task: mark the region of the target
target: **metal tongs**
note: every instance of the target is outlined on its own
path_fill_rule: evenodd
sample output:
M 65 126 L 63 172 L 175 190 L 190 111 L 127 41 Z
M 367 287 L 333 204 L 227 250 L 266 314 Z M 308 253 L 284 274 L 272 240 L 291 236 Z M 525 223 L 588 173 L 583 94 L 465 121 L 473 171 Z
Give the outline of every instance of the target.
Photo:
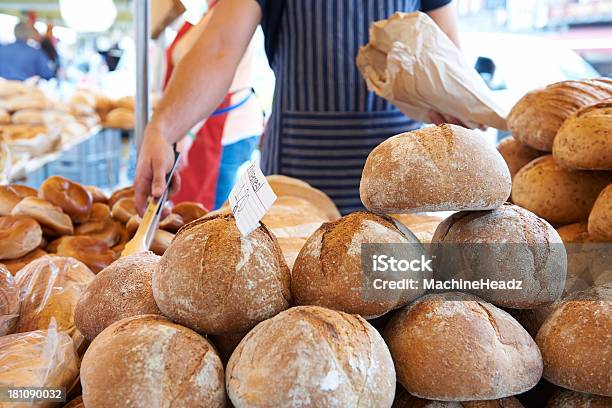
M 166 176 L 166 183 L 165 188 L 161 196 L 157 200 L 153 197 L 149 197 L 146 209 L 139 227 L 134 236 L 125 246 L 121 254 L 122 257 L 141 252 L 148 251 L 155 236 L 164 206 L 167 199 L 171 181 L 181 159 L 181 154 L 175 150 L 175 161 L 173 167 Z

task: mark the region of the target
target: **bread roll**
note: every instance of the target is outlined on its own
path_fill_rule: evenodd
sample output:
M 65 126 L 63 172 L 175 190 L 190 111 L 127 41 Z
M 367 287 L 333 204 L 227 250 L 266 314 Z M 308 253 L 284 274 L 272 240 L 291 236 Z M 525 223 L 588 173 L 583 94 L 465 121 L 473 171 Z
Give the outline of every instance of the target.
M 601 100 L 612 97 L 612 79 L 599 78 L 590 80 L 570 81 L 564 81 L 552 84 L 546 87 L 529 92 L 518 101 L 512 109 L 507 119 L 508 126 L 513 136 L 523 143 L 535 149 L 548 152 L 552 151 L 554 138 L 566 118 L 581 108 Z
M 53 237 L 64 235 L 71 235 L 74 231 L 72 222 L 69 216 L 63 213 L 60 208 L 43 199 L 35 197 L 26 197 L 15 206 L 11 212 L 12 215 L 20 215 L 30 217 L 36 220 L 41 226 L 44 234 Z
M 608 408 L 612 406 L 612 398 L 595 395 L 574 392 L 569 390 L 559 390 L 547 403 L 545 408 Z
M 426 295 L 397 313 L 387 326 L 384 335 L 394 360 L 399 382 L 413 395 L 423 398 L 446 401 L 463 401 L 502 398 L 524 392 L 536 385 L 542 374 L 542 360 L 539 350 L 532 338 L 509 314 L 472 295 L 457 292 Z
M 19 315 L 20 303 L 18 287 L 16 285 L 14 277 L 5 267 L 0 264 L 0 337 L 11 333 L 14 331 Z
M 78 346 L 83 339 L 74 324 L 74 309 L 79 298 L 93 279 L 94 275 L 84 264 L 74 259 L 56 256 L 46 256 L 35 260 L 19 271 L 15 278 L 21 294 L 21 306 L 20 315 L 15 332 L 24 332 L 47 328 L 53 318 L 56 322 L 58 330 L 65 332 L 72 336 Z
M 129 129 L 133 129 L 135 125 L 135 119 L 133 111 L 128 109 L 119 107 L 112 110 L 106 115 L 105 120 L 105 126 L 110 128 Z
M 545 154 L 542 152 L 525 145 L 512 136 L 509 136 L 504 139 L 498 144 L 497 149 L 504 159 L 509 169 L 511 177 L 514 178 L 514 175 L 523 167 L 533 160 Z
M 174 213 L 170 213 L 159 222 L 159 228 L 166 231 L 173 233 L 173 234 L 177 232 L 185 223 L 183 219 L 180 215 Z
M 85 186 L 85 189 L 89 192 L 92 197 L 93 204 L 94 203 L 101 203 L 105 204 L 108 202 L 108 198 L 104 192 L 99 188 L 95 186 Z
M 470 292 L 493 304 L 507 308 L 529 309 L 553 302 L 561 296 L 565 283 L 567 267 L 567 255 L 562 240 L 552 226 L 534 214 L 518 206 L 506 204 L 496 210 L 480 212 L 461 212 L 453 214 L 438 227 L 432 241 L 432 252 L 434 259 L 435 279 L 440 280 L 456 280 L 473 281 L 488 280 L 509 283 L 516 281 L 522 282 L 521 289 L 509 288 L 493 288 L 475 289 Z
M 103 203 L 96 203 L 94 202 L 92 206 L 90 217 L 90 221 L 106 221 L 111 219 L 111 209 L 107 204 Z
M 175 205 L 172 209 L 172 213 L 179 215 L 183 220 L 185 224 L 186 224 L 202 217 L 208 213 L 208 211 L 202 204 L 194 202 L 183 202 Z
M 10 215 L 12 210 L 23 198 L 9 185 L 4 185 L 0 187 L 0 216 L 5 216 Z
M 565 244 L 573 243 L 589 242 L 590 240 L 588 233 L 588 222 L 582 222 L 570 224 L 557 228 L 557 232 Z
M 39 197 L 44 199 L 61 208 L 63 212 L 70 216 L 73 222 L 78 224 L 88 221 L 92 205 L 92 197 L 88 191 L 82 186 L 63 177 L 59 176 L 52 176 L 43 182 L 39 190 Z
M 569 224 L 587 220 L 589 214 L 598 195 L 606 185 L 612 183 L 612 172 L 599 172 L 569 171 L 562 168 L 556 164 L 551 155 L 547 155 L 536 159 L 520 170 L 514 178 L 512 192 L 512 199 L 514 203 L 529 210 L 553 224 Z
M 40 245 L 42 238 L 42 230 L 40 226 L 34 219 L 23 216 L 8 216 L 4 217 L 0 217 L 0 260 L 16 259 L 22 257 L 35 249 Z
M 405 244 L 402 253 L 405 258 L 414 259 L 425 253 L 417 238 L 400 223 L 391 218 L 365 212 L 356 212 L 343 217 L 336 221 L 323 224 L 306 242 L 295 262 L 291 278 L 291 292 L 295 299 L 295 303 L 301 305 L 317 305 L 354 314 L 359 314 L 365 318 L 373 318 L 384 314 L 391 310 L 404 306 L 424 293 L 423 285 L 419 285 L 419 289 L 387 290 L 375 291 L 373 287 L 373 279 L 379 276 L 362 269 L 362 244 L 374 243 L 379 244 Z M 431 273 L 427 276 L 414 272 L 408 277 L 418 280 L 431 277 Z
M 444 219 L 444 217 L 436 215 L 420 214 L 393 214 L 392 217 L 398 220 L 414 234 L 423 244 L 430 244 L 434 234 L 438 226 Z
M 135 198 L 120 198 L 112 207 L 111 215 L 114 219 L 118 221 L 123 223 L 127 223 L 131 216 L 137 215 L 137 211 L 135 202 Z
M 35 189 L 31 187 L 25 185 L 15 184 L 10 184 L 10 188 L 18 194 L 21 198 L 30 197 L 36 197 L 38 193 L 39 192 Z
M 496 208 L 505 202 L 510 195 L 511 181 L 509 170 L 500 154 L 486 142 L 484 138 L 475 132 L 458 126 L 445 124 L 440 126 L 429 127 L 398 135 L 388 139 L 375 148 L 368 157 L 362 175 L 360 187 L 361 199 L 366 208 L 374 212 L 391 213 L 405 213 L 429 211 L 484 210 Z
M 133 186 L 130 186 L 114 191 L 109 198 L 108 203 L 107 203 L 110 208 L 112 208 L 117 201 L 122 198 L 133 198 L 135 195 L 135 191 Z
M 590 214 L 588 218 L 588 234 L 595 239 L 608 242 L 612 241 L 612 184 L 610 184 L 605 188 L 603 189 L 597 198 L 593 206 Z
M 153 271 L 159 261 L 159 257 L 150 252 L 143 252 L 120 258 L 99 273 L 85 291 L 77 304 L 75 312 L 75 323 L 80 332 L 91 342 L 100 332 L 114 322 L 127 317 L 145 314 L 161 314 L 153 297 L 151 285 Z
M 213 408 L 225 406 L 225 394 L 223 380 L 223 366 L 213 347 L 207 340 L 191 330 L 173 323 L 160 316 L 154 315 L 141 315 L 120 320 L 109 326 L 94 339 L 84 356 L 81 367 L 81 381 L 85 406 L 100 408 L 167 407 L 171 406 Z
M 103 242 L 110 248 L 117 244 L 120 241 L 122 232 L 122 226 L 119 222 L 109 219 L 102 221 L 89 221 L 76 227 L 74 231 L 75 235 L 88 236 Z
M 290 196 L 302 198 L 310 203 L 318 209 L 327 219 L 327 221 L 333 221 L 340 217 L 340 213 L 331 199 L 323 191 L 314 188 L 304 181 L 286 176 L 280 175 L 269 175 L 267 179 L 272 189 L 278 197 Z
M 62 238 L 58 243 L 56 251 L 57 255 L 75 258 L 83 263 L 96 274 L 111 264 L 116 259 L 116 255 L 109 247 L 106 243 L 96 238 L 89 236 L 67 236 Z
M 32 261 L 46 255 L 48 253 L 41 249 L 38 248 L 20 258 L 15 259 L 11 260 L 4 260 L 1 264 L 5 266 L 13 275 L 16 275 L 19 270 L 28 264 Z
M 11 116 L 6 109 L 4 109 L 0 108 L 0 124 L 7 124 L 11 123 Z
M 256 326 L 240 343 L 227 364 L 226 385 L 230 399 L 236 408 L 273 407 L 277 408 L 303 406 L 316 407 L 391 407 L 395 388 L 395 372 L 389 351 L 379 333 L 368 323 L 360 317 L 319 307 L 307 306 L 292 308 Z
M 163 255 L 169 246 L 173 239 L 175 235 L 167 231 L 156 229 L 150 249 L 153 253 L 160 256 Z M 126 230 L 129 237 L 133 237 L 135 234 L 142 220 L 138 215 L 131 216 L 126 225 Z
M 45 112 L 37 109 L 25 109 L 14 112 L 11 118 L 12 123 L 16 124 L 35 125 L 44 125 L 46 121 L 45 118 Z
M 596 286 L 585 291 L 576 293 L 561 303 L 543 324 L 538 333 L 536 339 L 544 361 L 544 378 L 556 385 L 576 391 L 612 397 L 612 384 L 610 380 L 610 363 L 612 356 L 609 337 L 612 332 L 612 315 L 609 310 L 612 299 L 612 284 L 602 286 Z
M 117 99 L 114 101 L 114 105 L 119 108 L 123 108 L 128 110 L 133 111 L 135 107 L 135 100 L 134 96 L 129 95 Z
M 553 147 L 553 155 L 556 161 L 560 166 L 571 169 L 596 170 L 612 170 L 612 98 L 608 100 L 591 105 L 581 109 L 570 116 L 564 121 L 556 136 Z
M 240 234 L 232 215 L 220 215 L 194 221 L 181 229 L 162 257 L 153 275 L 153 294 L 162 313 L 173 320 L 206 334 L 221 334 L 245 332 L 260 322 L 275 315 L 289 306 L 290 298 L 290 275 L 275 237 L 262 225 L 245 237 Z
M 68 388 L 77 378 L 79 373 L 78 358 L 71 339 L 66 333 L 59 333 L 54 330 L 38 330 L 25 333 L 19 333 L 0 337 L 0 384 L 0 388 L 29 387 Z M 56 407 L 58 403 L 42 402 L 35 404 L 16 404 L 12 402 L 0 402 L 0 408 L 14 408 L 20 406 L 34 406 L 38 408 L 51 408 Z

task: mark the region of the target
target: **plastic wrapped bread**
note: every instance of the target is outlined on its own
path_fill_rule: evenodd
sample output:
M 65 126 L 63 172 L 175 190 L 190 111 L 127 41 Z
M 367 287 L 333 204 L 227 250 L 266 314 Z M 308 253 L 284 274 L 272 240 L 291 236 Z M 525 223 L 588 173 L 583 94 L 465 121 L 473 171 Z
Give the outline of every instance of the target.
M 423 13 L 417 12 L 407 14 L 398 12 L 388 19 L 373 23 L 370 29 L 370 43 L 361 48 L 357 57 L 357 65 L 367 83 L 369 89 L 390 102 L 408 116 L 417 120 L 428 121 L 428 110 L 434 110 L 446 116 L 454 116 L 472 128 L 484 125 L 503 130 L 507 129 L 505 118 L 506 114 L 494 101 L 491 93 L 487 86 L 460 51 L 430 17 Z

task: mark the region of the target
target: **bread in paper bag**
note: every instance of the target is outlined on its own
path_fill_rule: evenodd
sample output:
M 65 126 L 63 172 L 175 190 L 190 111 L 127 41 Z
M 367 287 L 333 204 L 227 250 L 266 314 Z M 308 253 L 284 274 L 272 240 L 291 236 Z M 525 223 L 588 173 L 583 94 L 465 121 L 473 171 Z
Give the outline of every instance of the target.
M 408 116 L 416 120 L 427 121 L 429 109 L 459 119 L 468 126 L 474 128 L 482 124 L 503 130 L 507 129 L 504 112 L 494 101 L 491 93 L 483 80 L 471 66 L 461 52 L 431 18 L 422 12 L 404 13 L 397 12 L 388 19 L 373 23 L 370 29 L 370 43 L 360 48 L 356 63 L 366 81 L 369 90 L 386 99 Z

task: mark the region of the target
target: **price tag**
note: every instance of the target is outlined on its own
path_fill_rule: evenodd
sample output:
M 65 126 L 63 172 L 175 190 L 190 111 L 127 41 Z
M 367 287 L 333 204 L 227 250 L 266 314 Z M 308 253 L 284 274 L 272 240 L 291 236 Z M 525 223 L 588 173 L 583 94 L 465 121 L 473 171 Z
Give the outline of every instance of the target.
M 243 236 L 246 236 L 260 225 L 259 222 L 275 201 L 277 197 L 259 167 L 252 162 L 233 188 L 230 194 L 229 199 L 230 206 L 236 220 L 237 226 Z

